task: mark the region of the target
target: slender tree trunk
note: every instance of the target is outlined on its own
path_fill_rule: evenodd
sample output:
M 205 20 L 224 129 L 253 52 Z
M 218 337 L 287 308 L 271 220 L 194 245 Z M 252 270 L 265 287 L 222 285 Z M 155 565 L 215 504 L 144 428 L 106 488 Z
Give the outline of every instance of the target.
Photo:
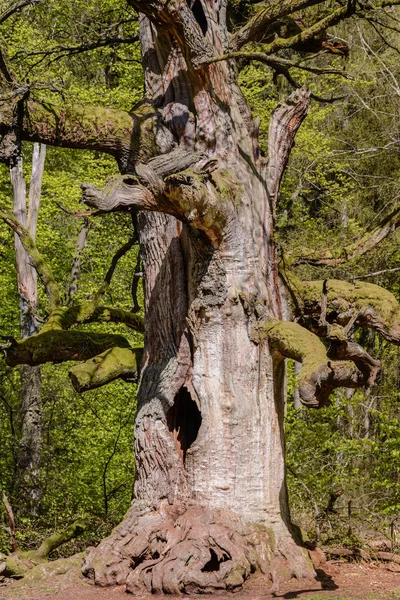
M 252 571 L 261 570 L 275 581 L 292 576 L 312 576 L 314 571 L 304 551 L 293 541 L 285 477 L 283 425 L 284 399 L 284 360 L 270 349 L 268 342 L 257 339 L 257 320 L 261 313 L 280 319 L 282 310 L 277 274 L 277 259 L 272 237 L 276 197 L 294 134 L 306 111 L 307 97 L 301 95 L 278 113 L 270 133 L 269 163 L 260 158 L 257 139 L 258 129 L 236 83 L 235 74 L 229 62 L 218 63 L 203 70 L 190 70 L 166 31 L 161 36 L 144 16 L 140 17 L 140 30 L 147 94 L 163 111 L 165 122 L 182 149 L 201 151 L 216 163 L 216 168 L 203 180 L 218 194 L 227 214 L 215 214 L 212 232 L 205 222 L 198 229 L 163 213 L 139 212 L 141 252 L 145 274 L 146 332 L 135 432 L 136 478 L 132 508 L 121 525 L 88 556 L 83 571 L 101 585 L 125 583 L 131 593 L 144 586 L 152 592 L 208 591 L 239 588 Z M 216 55 L 223 53 L 225 31 L 219 24 L 219 9 L 210 2 L 207 35 L 212 39 Z M 193 223 L 202 215 L 195 213 Z
M 20 411 L 21 431 L 20 444 L 17 463 L 17 488 L 20 505 L 26 507 L 32 515 L 37 513 L 41 497 L 39 477 L 40 473 L 42 406 L 42 391 L 40 366 L 34 367 L 24 365 L 20 367 L 21 387 L 21 398 Z M 21 153 L 10 171 L 13 190 L 13 206 L 14 214 L 22 225 L 27 228 L 34 240 L 36 236 L 36 232 L 45 156 L 45 145 L 34 144 L 32 160 L 32 172 L 29 195 L 29 205 L 27 209 L 26 194 L 26 182 L 23 174 Z M 29 257 L 16 234 L 14 240 L 15 246 L 18 290 L 20 301 L 20 326 L 21 338 L 26 338 L 38 332 L 37 311 L 37 275 Z

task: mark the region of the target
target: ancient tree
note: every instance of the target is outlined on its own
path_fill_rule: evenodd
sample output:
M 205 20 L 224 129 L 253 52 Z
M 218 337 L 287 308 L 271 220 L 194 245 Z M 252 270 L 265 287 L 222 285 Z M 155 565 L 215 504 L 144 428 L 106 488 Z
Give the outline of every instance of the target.
M 400 341 L 400 308 L 394 296 L 378 286 L 333 280 L 300 281 L 295 267 L 305 261 L 317 265 L 339 264 L 367 252 L 399 224 L 397 212 L 354 245 L 334 254 L 325 249 L 316 254 L 305 249 L 303 256 L 278 256 L 273 233 L 279 187 L 298 128 L 308 113 L 309 93 L 296 85 L 293 67 L 319 74 L 336 72 L 311 61 L 293 63 L 281 52 L 294 47 L 304 58 L 319 52 L 346 53 L 348 48 L 329 42 L 329 28 L 345 20 L 398 3 L 394 0 L 347 1 L 287 0 L 260 3 L 246 20 L 246 3 L 223 0 L 127 0 L 138 15 L 145 82 L 145 100 L 130 112 L 91 106 L 50 106 L 37 100 L 29 87 L 17 84 L 3 61 L 2 158 L 12 165 L 18 152 L 18 139 L 109 153 L 116 158 L 121 174 L 102 189 L 83 184 L 83 199 L 94 215 L 115 211 L 131 211 L 139 239 L 145 277 L 145 343 L 143 351 L 131 348 L 123 337 L 80 331 L 79 325 L 97 320 L 122 322 L 141 331 L 143 324 L 134 314 L 101 304 L 110 275 L 94 298 L 82 304 L 63 304 L 51 271 L 25 227 L 5 208 L 0 215 L 15 231 L 32 259 L 49 295 L 48 320 L 39 333 L 21 341 L 12 340 L 4 350 L 7 363 L 37 365 L 47 361 L 76 360 L 70 378 L 80 392 L 120 377 L 130 380 L 141 371 L 135 432 L 136 477 L 133 504 L 122 524 L 86 558 L 82 571 L 100 585 L 126 584 L 128 592 L 141 588 L 172 593 L 237 588 L 257 569 L 277 580 L 292 576 L 313 576 L 313 568 L 290 519 L 285 479 L 283 423 L 285 357 L 300 362 L 299 391 L 303 404 L 316 408 L 326 403 L 333 389 L 373 386 L 381 367 L 351 336 L 357 327 L 372 328 L 393 344 Z M 254 119 L 237 83 L 237 63 L 241 60 L 260 60 L 298 89 L 271 114 L 268 157 L 261 156 L 258 140 L 258 120 Z

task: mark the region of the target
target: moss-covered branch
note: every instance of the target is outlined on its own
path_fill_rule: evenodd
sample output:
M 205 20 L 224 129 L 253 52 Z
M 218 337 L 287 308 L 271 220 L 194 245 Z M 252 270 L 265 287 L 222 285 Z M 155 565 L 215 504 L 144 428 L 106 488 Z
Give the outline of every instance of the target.
M 85 361 L 113 347 L 130 348 L 129 344 L 123 336 L 80 331 L 47 330 L 19 341 L 12 341 L 8 348 L 4 348 L 5 358 L 8 365 L 12 367 L 23 364 L 35 366 L 50 362 L 81 361 Z
M 54 278 L 50 264 L 46 261 L 34 242 L 29 233 L 18 221 L 14 216 L 12 212 L 3 207 L 0 207 L 0 217 L 18 236 L 26 251 L 31 257 L 37 272 L 46 289 L 48 295 L 49 311 L 51 312 L 59 308 L 61 301 L 59 288 Z
M 132 113 L 121 110 L 86 105 L 62 106 L 41 102 L 31 98 L 15 96 L 6 102 L 0 102 L 0 125 L 9 127 L 13 124 L 14 116 L 19 110 L 22 114 L 22 126 L 19 131 L 22 140 L 40 142 L 45 144 L 69 148 L 97 150 L 115 156 L 122 170 L 129 170 L 137 159 L 146 161 L 157 153 L 157 145 L 156 136 L 159 142 L 165 129 L 166 141 L 170 136 L 163 126 L 160 113 L 149 104 L 144 104 Z
M 87 525 L 84 520 L 79 519 L 63 530 L 55 533 L 44 540 L 38 549 L 24 552 L 15 552 L 7 556 L 0 554 L 0 575 L 7 577 L 19 579 L 25 576 L 25 574 L 37 565 L 46 562 L 50 553 L 63 544 L 80 535 L 85 531 Z
M 78 331 L 66 331 L 58 329 L 52 330 L 48 328 L 38 334 L 19 341 L 12 340 L 8 347 L 2 347 L 7 364 L 12 367 L 23 364 L 35 366 L 49 362 L 86 361 L 70 369 L 70 376 L 75 389 L 80 392 L 99 387 L 119 378 L 134 380 L 138 377 L 141 349 L 133 350 L 124 336 Z
M 80 306 L 80 314 L 77 315 L 76 324 L 93 322 L 108 323 L 110 322 L 123 324 L 132 329 L 140 333 L 144 333 L 145 327 L 143 318 L 136 314 L 123 309 L 105 306 L 99 306 L 95 308 L 92 314 L 85 316 L 84 304 Z
M 324 0 L 283 0 L 280 2 L 274 2 L 260 8 L 252 18 L 232 36 L 231 44 L 232 50 L 238 50 L 249 42 L 258 42 L 262 41 L 276 33 L 276 25 L 282 19 L 300 10 L 316 4 L 321 4 Z
M 394 295 L 387 290 L 377 285 L 361 282 L 351 283 L 335 279 L 310 281 L 301 282 L 292 276 L 289 280 L 289 285 L 297 304 L 296 309 L 297 315 L 309 327 L 325 336 L 325 326 L 320 324 L 321 308 L 321 301 L 324 296 L 323 292 L 325 287 L 326 307 L 326 322 L 345 326 L 352 320 L 354 325 L 373 329 L 389 342 L 400 345 L 400 306 Z
M 139 368 L 142 356 L 142 349 L 135 349 L 120 347 L 113 347 L 85 362 L 74 366 L 70 370 L 69 374 L 75 390 L 80 393 L 103 386 L 119 378 L 132 381 L 137 381 L 139 372 Z
M 284 37 L 279 37 L 279 29 L 285 18 L 305 8 L 320 4 L 324 4 L 324 0 L 283 0 L 279 2 L 271 2 L 264 6 L 260 3 L 261 7 L 251 19 L 232 36 L 231 47 L 235 52 L 248 43 L 268 41 L 263 50 L 269 54 L 285 48 L 297 47 L 303 43 L 319 36 L 331 27 L 354 14 L 361 13 L 400 4 L 400 0 L 372 0 L 368 2 L 344 2 L 342 6 L 333 11 L 329 11 L 326 17 L 317 21 L 311 26 L 300 31 L 295 35 Z M 271 38 L 276 38 L 270 42 Z
M 302 264 L 309 264 L 313 266 L 336 266 L 353 260 L 367 253 L 373 249 L 400 226 L 400 209 L 398 208 L 389 215 L 372 231 L 367 233 L 355 242 L 344 247 L 334 250 L 328 249 L 317 251 L 306 248 L 301 248 L 295 251 L 295 255 L 289 255 L 284 259 L 294 266 Z
M 278 321 L 270 321 L 263 324 L 261 330 L 261 337 L 268 337 L 272 346 L 278 350 L 284 357 L 290 358 L 302 364 L 299 376 L 299 392 L 302 403 L 307 406 L 317 408 L 327 404 L 330 395 L 333 390 L 340 387 L 353 388 L 372 386 L 380 370 L 378 361 L 373 361 L 373 365 L 354 348 L 349 347 L 345 342 L 341 344 L 342 350 L 339 361 L 331 361 L 323 342 L 314 334 L 297 323 Z M 362 370 L 353 361 L 356 353 L 362 363 Z
M 44 540 L 38 549 L 31 554 L 28 553 L 26 557 L 31 559 L 33 561 L 47 559 L 51 552 L 52 552 L 60 546 L 77 537 L 83 533 L 87 526 L 86 522 L 82 519 L 79 519 L 64 529 L 58 532 L 56 532 Z

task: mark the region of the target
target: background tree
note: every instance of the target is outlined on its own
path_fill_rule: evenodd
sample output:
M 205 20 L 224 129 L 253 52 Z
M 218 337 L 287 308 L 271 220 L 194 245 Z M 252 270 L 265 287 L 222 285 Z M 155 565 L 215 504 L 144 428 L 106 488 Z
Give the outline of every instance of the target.
M 83 400 L 65 382 L 68 377 L 68 365 L 42 365 L 42 467 L 39 481 L 42 497 L 38 514 L 30 517 L 26 504 L 17 489 L 18 452 L 21 438 L 20 374 L 1 361 L 0 391 L 0 439 L 0 488 L 5 490 L 17 515 L 17 533 L 19 545 L 28 550 L 38 546 L 44 537 L 82 517 L 88 517 L 89 525 L 83 538 L 64 550 L 71 553 L 82 545 L 95 543 L 121 519 L 130 502 L 134 472 L 132 431 L 135 404 L 135 384 L 126 389 L 119 383 L 112 384 L 105 395 L 103 390 L 88 392 Z M 16 13 L 3 25 L 2 35 L 10 57 L 23 50 L 23 55 L 12 61 L 12 67 L 24 80 L 26 69 L 30 71 L 31 82 L 47 88 L 38 92 L 51 97 L 55 86 L 61 86 L 63 80 L 68 91 L 81 101 L 94 96 L 125 106 L 128 98 L 125 79 L 140 89 L 142 79 L 139 65 L 127 56 L 124 43 L 116 49 L 107 47 L 98 49 L 89 87 L 87 68 L 93 52 L 71 57 L 67 63 L 55 61 L 47 72 L 52 82 L 44 83 L 42 65 L 32 66 L 39 58 L 27 56 L 26 52 L 54 43 L 54 35 L 63 44 L 75 45 L 99 27 L 99 9 L 86 3 L 87 19 L 82 16 L 79 23 L 70 18 L 71 7 L 64 5 L 64 17 L 56 6 L 31 9 L 27 8 L 20 14 Z M 37 236 L 37 243 L 47 260 L 51 261 L 53 272 L 67 302 L 76 244 L 84 217 L 75 217 L 74 212 L 79 212 L 80 181 L 87 179 L 101 183 L 109 173 L 116 169 L 113 159 L 103 155 L 48 148 Z M 96 292 L 110 263 L 110 258 L 132 234 L 130 216 L 119 215 L 106 220 L 100 217 L 90 224 L 89 243 L 81 256 L 81 267 L 78 289 L 74 297 L 77 304 Z M 20 337 L 16 287 L 12 231 L 1 223 L 0 229 L 1 315 L 1 335 Z M 129 310 L 133 301 L 130 291 L 133 275 L 130 269 L 131 262 L 136 263 L 137 244 L 118 263 L 112 287 L 105 292 L 106 303 L 116 303 Z M 2 167 L 0 174 L 1 204 L 12 209 L 12 192 L 8 168 Z M 127 9 L 109 6 L 108 24 L 104 18 L 106 7 L 102 14 L 104 31 L 114 24 L 120 26 Z M 29 182 L 33 144 L 23 142 L 25 179 Z M 106 328 L 119 335 L 127 329 L 117 325 L 88 325 L 100 334 Z M 116 61 L 113 88 L 104 75 L 113 53 Z M 39 319 L 46 320 L 46 297 L 39 285 Z M 9 542 L 7 533 L 0 527 L 0 551 L 7 551 Z M 142 336 L 129 329 L 127 336 L 133 345 L 140 345 Z
M 41 457 L 41 435 L 42 413 L 41 399 L 42 394 L 40 366 L 32 367 L 22 364 L 20 368 L 21 384 L 21 432 L 20 445 L 17 462 L 17 494 L 24 498 L 31 514 L 37 513 L 41 496 L 39 480 Z M 29 189 L 29 210 L 27 206 L 27 188 L 23 172 L 21 151 L 10 169 L 10 173 L 13 192 L 13 213 L 20 224 L 27 228 L 34 241 L 36 234 L 46 147 L 35 143 L 32 159 L 32 173 Z M 17 269 L 17 278 L 18 292 L 20 299 L 20 336 L 23 339 L 39 332 L 38 316 L 37 279 L 36 271 L 18 236 L 15 234 L 15 253 Z
M 144 584 L 150 589 L 168 591 L 238 587 L 256 567 L 275 576 L 311 574 L 305 555 L 293 542 L 285 486 L 283 451 L 283 358 L 288 357 L 304 363 L 298 378 L 302 402 L 316 407 L 326 403 L 333 388 L 372 386 L 381 364 L 349 337 L 354 327 L 373 328 L 390 342 L 398 342 L 398 303 L 392 294 L 371 284 L 349 284 L 333 279 L 302 281 L 292 270 L 305 262 L 317 266 L 337 265 L 364 254 L 387 234 L 387 219 L 351 246 L 334 252 L 305 249 L 282 256 L 280 276 L 292 299 L 297 323 L 289 322 L 279 283 L 277 247 L 273 233 L 279 186 L 296 133 L 308 110 L 308 94 L 301 89 L 273 112 L 269 131 L 267 163 L 261 156 L 258 141 L 258 123 L 253 121 L 237 83 L 234 60 L 260 60 L 297 87 L 293 70 L 332 75 L 339 70 L 289 59 L 279 54 L 291 48 L 299 52 L 347 53 L 347 48 L 330 43 L 325 31 L 343 20 L 396 2 L 359 3 L 289 2 L 264 6 L 231 34 L 226 27 L 226 3 L 130 2 L 140 13 L 140 32 L 148 101 L 130 113 L 85 107 L 51 108 L 22 89 L 11 89 L 3 112 L 5 156 L 16 132 L 24 139 L 76 148 L 89 148 L 114 155 L 124 176 L 104 190 L 85 185 L 84 201 L 98 211 L 136 210 L 145 276 L 146 332 L 135 434 L 137 472 L 134 503 L 124 523 L 88 559 L 84 570 L 102 584 L 126 581 L 129 591 Z M 3 210 L 3 218 L 16 229 L 31 252 L 50 294 L 50 319 L 38 336 L 5 349 L 9 364 L 86 358 L 86 365 L 74 367 L 76 387 L 82 389 L 127 373 L 113 361 L 101 372 L 102 354 L 77 341 L 85 338 L 69 330 L 89 308 L 77 305 L 72 321 L 71 308 L 63 307 L 52 287 L 53 279 L 24 231 Z M 132 352 L 122 341 L 102 338 L 104 352 Z M 262 42 L 261 52 L 242 52 L 243 45 Z M 290 18 L 299 10 L 308 9 L 301 19 Z M 390 215 L 390 230 L 397 215 Z M 327 349 L 318 337 L 329 340 Z M 238 23 L 233 9 L 230 21 Z

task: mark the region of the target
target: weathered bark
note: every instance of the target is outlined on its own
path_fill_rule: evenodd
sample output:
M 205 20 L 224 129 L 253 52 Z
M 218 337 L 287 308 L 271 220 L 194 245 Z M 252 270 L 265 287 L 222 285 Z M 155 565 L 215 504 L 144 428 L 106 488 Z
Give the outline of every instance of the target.
M 87 557 L 83 572 L 100 585 L 126 584 L 128 591 L 183 592 L 239 588 L 252 571 L 258 568 L 277 582 L 280 578 L 315 574 L 304 550 L 294 542 L 285 481 L 283 425 L 284 357 L 289 356 L 302 363 L 300 395 L 310 405 L 321 405 L 337 385 L 371 385 L 380 365 L 346 336 L 348 327 L 368 321 L 385 332 L 387 339 L 397 339 L 397 317 L 388 310 L 382 315 L 375 297 L 353 296 L 346 287 L 347 316 L 337 324 L 333 315 L 334 300 L 316 282 L 305 284 L 302 297 L 287 280 L 302 325 L 281 321 L 288 316 L 278 276 L 278 259 L 274 239 L 274 221 L 279 185 L 297 130 L 306 114 L 309 94 L 300 89 L 273 113 L 270 124 L 268 161 L 259 156 L 258 121 L 254 121 L 238 86 L 234 62 L 228 58 L 231 40 L 226 28 L 227 0 L 128 0 L 138 12 L 147 99 L 142 116 L 86 109 L 76 119 L 76 111 L 49 110 L 34 101 L 23 99 L 24 137 L 76 148 L 92 148 L 115 155 L 124 177 L 115 179 L 104 191 L 85 184 L 83 200 L 100 211 L 127 210 L 137 215 L 145 293 L 145 343 L 138 394 L 135 440 L 137 471 L 132 508 L 120 526 Z M 276 37 L 264 48 L 265 52 L 306 44 L 325 32 L 326 28 L 358 11 L 358 4 L 352 2 L 328 12 L 308 28 L 286 38 Z M 283 1 L 233 39 L 237 47 L 262 35 L 262 26 L 319 2 Z M 52 294 L 53 335 L 65 335 L 63 321 L 86 322 L 100 306 L 63 309 Z M 330 340 L 328 352 L 316 336 L 301 325 Z M 47 271 L 42 269 L 42 280 L 51 284 Z M 134 133 L 129 118 L 139 125 Z M 335 340 L 334 327 L 342 334 Z
M 259 569 L 273 577 L 313 576 L 313 569 L 302 549 L 293 542 L 285 482 L 283 427 L 283 359 L 272 353 L 267 340 L 256 341 L 253 331 L 261 312 L 280 318 L 281 312 L 276 266 L 276 251 L 271 237 L 274 200 L 294 135 L 306 113 L 308 95 L 300 91 L 277 115 L 270 131 L 276 133 L 284 113 L 294 127 L 281 132 L 284 153 L 272 157 L 268 166 L 259 155 L 256 126 L 242 97 L 230 65 L 219 63 L 193 70 L 172 43 L 168 31 L 156 31 L 148 18 L 141 17 L 141 36 L 148 97 L 156 99 L 182 149 L 198 150 L 217 162 L 204 178 L 198 165 L 173 178 L 174 194 L 168 194 L 168 176 L 156 186 L 132 180 L 114 198 L 147 210 L 138 214 L 141 251 L 145 275 L 146 333 L 135 430 L 135 451 L 137 467 L 134 502 L 128 515 L 115 532 L 87 557 L 83 571 L 101 585 L 125 583 L 131 593 L 144 586 L 151 591 L 180 592 L 238 589 L 253 570 Z M 208 29 L 198 56 L 204 56 L 211 41 L 218 51 L 226 44 L 225 30 L 218 25 L 219 8 L 203 3 Z M 189 13 L 190 23 L 176 23 L 179 36 L 185 36 L 194 19 Z M 85 196 L 91 203 L 102 195 L 92 189 Z M 133 202 L 129 187 L 140 188 Z M 142 9 L 151 14 L 151 3 Z M 170 19 L 167 8 L 164 17 Z
M 41 496 L 41 491 L 39 479 L 40 473 L 42 435 L 41 431 L 42 413 L 42 391 L 40 366 L 33 367 L 23 364 L 20 368 L 21 386 L 21 396 L 20 411 L 21 433 L 19 449 L 17 460 L 17 491 L 21 505 L 25 505 L 31 514 L 37 514 Z M 26 195 L 26 184 L 22 169 L 22 153 L 11 166 L 10 172 L 13 191 L 13 212 L 18 222 L 27 229 L 31 236 L 35 241 L 45 157 L 45 146 L 35 143 L 32 158 L 32 172 L 29 190 L 29 204 L 27 208 Z M 39 329 L 37 318 L 38 303 L 37 296 L 37 276 L 36 271 L 18 235 L 15 233 L 14 239 L 17 273 L 17 283 L 20 302 L 20 334 L 22 339 L 26 338 L 37 333 Z

